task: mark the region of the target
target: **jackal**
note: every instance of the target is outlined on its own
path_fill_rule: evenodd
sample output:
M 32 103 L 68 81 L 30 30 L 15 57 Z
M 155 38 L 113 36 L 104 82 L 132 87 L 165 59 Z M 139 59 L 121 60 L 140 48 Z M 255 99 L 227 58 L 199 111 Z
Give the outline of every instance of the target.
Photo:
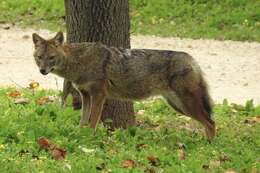
M 74 87 L 79 91 L 82 99 L 82 113 L 80 123 L 80 127 L 90 123 L 90 127 L 96 130 L 97 123 L 99 122 L 103 106 L 105 99 L 114 99 L 137 100 L 144 99 L 151 96 L 160 95 L 164 97 L 171 107 L 182 114 L 189 116 L 200 122 L 205 127 L 207 139 L 210 141 L 215 137 L 215 123 L 212 119 L 211 115 L 212 111 L 212 102 L 209 94 L 207 85 L 203 77 L 201 69 L 194 59 L 188 54 L 184 52 L 180 52 L 164 50 L 134 49 L 126 49 L 111 47 L 96 42 L 74 43 L 64 43 L 64 37 L 62 32 L 58 32 L 54 38 L 47 40 L 34 33 L 32 36 L 35 47 L 34 55 L 36 63 L 39 68 L 41 74 L 46 75 L 51 72 L 72 82 Z

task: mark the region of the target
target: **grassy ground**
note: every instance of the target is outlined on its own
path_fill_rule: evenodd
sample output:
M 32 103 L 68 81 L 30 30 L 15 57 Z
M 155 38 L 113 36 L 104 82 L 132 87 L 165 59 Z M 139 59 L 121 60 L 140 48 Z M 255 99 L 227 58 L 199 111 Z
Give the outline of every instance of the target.
M 196 122 L 187 118 L 181 117 L 167 107 L 163 100 L 159 99 L 153 99 L 135 103 L 135 108 L 139 122 L 139 126 L 130 128 L 126 130 L 117 130 L 113 132 L 107 132 L 106 128 L 99 124 L 96 136 L 93 136 L 89 128 L 80 129 L 78 125 L 80 111 L 73 111 L 71 107 L 61 108 L 57 101 L 40 105 L 36 101 L 45 96 L 54 96 L 58 93 L 51 91 L 41 91 L 33 92 L 29 90 L 20 90 L 21 96 L 19 97 L 29 98 L 30 103 L 25 105 L 17 104 L 13 104 L 15 99 L 9 96 L 13 88 L 5 89 L 1 88 L 0 93 L 0 172 L 10 173 L 17 172 L 73 172 L 77 173 L 84 172 L 121 173 L 123 172 L 140 173 L 145 171 L 149 173 L 196 172 L 222 172 L 229 170 L 248 173 L 260 171 L 260 138 L 259 133 L 260 129 L 259 118 L 255 117 L 260 114 L 260 107 L 255 107 L 250 101 L 245 106 L 233 105 L 229 104 L 225 101 L 222 105 L 216 105 L 214 109 L 214 114 L 218 129 L 217 136 L 212 144 L 208 143 L 203 136 L 203 128 Z M 66 150 L 66 154 L 65 159 L 59 160 L 54 160 L 48 152 L 40 150 L 36 141 L 41 137 L 48 138 L 50 142 Z
M 174 36 L 194 38 L 211 38 L 223 40 L 223 39 L 256 41 L 260 41 L 260 0 L 220 0 L 222 1 L 209 0 L 130 0 L 131 32 L 135 34 L 147 34 L 163 36 Z M 0 19 L 2 22 L 13 22 L 18 24 L 21 26 L 46 28 L 53 30 L 64 30 L 64 7 L 63 0 L 1 0 L 0 5 Z

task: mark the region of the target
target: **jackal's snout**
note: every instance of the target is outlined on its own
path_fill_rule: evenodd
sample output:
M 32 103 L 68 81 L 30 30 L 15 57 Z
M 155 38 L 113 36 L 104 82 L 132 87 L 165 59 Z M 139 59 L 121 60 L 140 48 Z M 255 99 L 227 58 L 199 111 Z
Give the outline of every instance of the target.
M 49 73 L 44 69 L 40 69 L 40 73 L 44 75 L 47 75 Z

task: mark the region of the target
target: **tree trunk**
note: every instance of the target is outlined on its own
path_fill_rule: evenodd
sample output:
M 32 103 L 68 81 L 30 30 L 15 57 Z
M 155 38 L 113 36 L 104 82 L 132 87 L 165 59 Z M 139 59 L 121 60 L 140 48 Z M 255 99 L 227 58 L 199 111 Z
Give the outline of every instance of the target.
M 130 26 L 129 13 L 128 0 L 65 0 L 66 21 L 67 33 L 67 42 L 101 42 L 105 44 L 110 46 L 119 47 L 130 48 L 130 36 L 129 32 Z M 110 127 L 115 128 L 121 127 L 125 128 L 131 125 L 135 125 L 135 120 L 133 107 L 133 103 L 131 102 L 112 100 L 107 100 L 105 104 L 103 109 L 102 118 L 103 123 L 107 119 L 113 120 L 111 124 L 110 122 Z M 73 100 L 74 104 L 80 102 L 78 95 L 73 94 Z

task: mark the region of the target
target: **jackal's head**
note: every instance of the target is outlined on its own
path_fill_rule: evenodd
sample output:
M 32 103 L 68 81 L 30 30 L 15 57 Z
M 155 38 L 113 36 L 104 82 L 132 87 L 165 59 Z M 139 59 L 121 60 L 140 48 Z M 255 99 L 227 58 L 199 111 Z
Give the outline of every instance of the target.
M 35 32 L 32 36 L 35 47 L 35 50 L 33 55 L 35 59 L 36 63 L 39 68 L 41 74 L 46 75 L 49 73 L 62 67 L 62 63 L 65 55 L 63 50 L 61 46 L 62 46 L 64 39 L 63 33 L 62 32 L 58 32 L 54 38 L 47 40 L 44 39 L 37 34 Z

